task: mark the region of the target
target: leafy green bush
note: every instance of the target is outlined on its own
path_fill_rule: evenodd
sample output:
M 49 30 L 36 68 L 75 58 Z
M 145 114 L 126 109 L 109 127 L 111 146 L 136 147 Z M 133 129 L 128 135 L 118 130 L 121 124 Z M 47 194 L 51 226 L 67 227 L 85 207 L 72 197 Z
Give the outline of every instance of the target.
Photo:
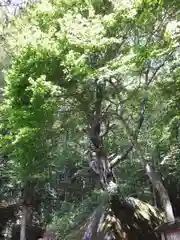
M 64 240 L 66 236 L 70 233 L 70 231 L 74 230 L 79 226 L 85 221 L 87 220 L 87 219 L 94 210 L 100 203 L 102 200 L 102 193 L 97 191 L 94 191 L 94 192 L 79 204 L 75 204 L 64 202 L 62 205 L 60 210 L 54 215 L 52 223 L 48 226 L 49 229 L 54 230 L 58 233 L 59 237 L 59 239 L 63 239 Z

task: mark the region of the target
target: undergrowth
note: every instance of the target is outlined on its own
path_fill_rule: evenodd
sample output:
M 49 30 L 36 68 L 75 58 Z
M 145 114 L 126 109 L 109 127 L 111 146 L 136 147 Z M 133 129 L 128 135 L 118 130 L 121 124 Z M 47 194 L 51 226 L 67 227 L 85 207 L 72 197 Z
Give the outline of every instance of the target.
M 69 235 L 69 233 L 77 228 L 86 221 L 88 217 L 92 214 L 95 208 L 99 205 L 102 200 L 103 195 L 102 194 L 102 193 L 98 191 L 94 191 L 91 195 L 82 201 L 81 204 L 70 203 L 64 202 L 61 207 L 59 211 L 54 215 L 52 222 L 48 227 L 48 229 L 50 229 L 56 232 L 59 240 L 65 240 L 67 235 Z

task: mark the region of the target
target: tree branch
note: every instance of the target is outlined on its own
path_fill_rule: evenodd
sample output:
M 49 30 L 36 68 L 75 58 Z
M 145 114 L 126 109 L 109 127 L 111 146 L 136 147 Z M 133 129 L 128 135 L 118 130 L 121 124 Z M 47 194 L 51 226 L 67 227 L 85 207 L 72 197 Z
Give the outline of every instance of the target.
M 145 105 L 146 101 L 144 101 L 143 108 L 141 109 L 139 125 L 138 126 L 137 131 L 134 132 L 137 134 L 133 135 L 131 134 L 131 130 L 126 121 L 122 118 L 123 125 L 125 126 L 126 130 L 127 131 L 130 138 L 131 143 L 131 147 L 136 147 L 136 150 L 141 158 L 142 163 L 144 167 L 145 171 L 149 178 L 154 188 L 156 188 L 159 194 L 163 208 L 164 208 L 166 215 L 168 221 L 173 221 L 175 220 L 171 203 L 167 192 L 157 173 L 154 170 L 146 161 L 146 159 L 145 159 L 140 146 L 139 147 L 138 142 L 137 140 L 140 129 L 144 120 Z
M 78 177 L 86 177 L 87 178 L 92 176 L 92 172 L 93 172 L 91 168 L 90 167 L 86 167 L 82 169 L 77 171 L 71 178 L 71 181 L 72 183 L 75 182 Z
M 135 131 L 133 135 L 133 139 L 136 140 L 137 140 L 140 130 L 144 121 L 145 108 L 148 100 L 147 96 L 145 96 L 142 102 L 142 106 L 140 112 L 140 116 L 138 124 Z M 115 167 L 118 163 L 126 159 L 128 155 L 132 150 L 134 146 L 134 144 L 132 141 L 130 145 L 127 149 L 122 155 L 119 155 L 112 160 L 110 164 L 111 169 L 112 168 Z M 173 53 L 171 52 L 165 59 L 162 64 L 159 65 L 155 70 L 151 77 L 149 77 L 149 70 L 147 70 L 146 74 L 145 72 L 146 88 L 152 82 L 157 73 L 160 69 L 162 67 L 163 67 L 169 56 L 170 57 Z M 125 125 L 126 123 L 122 117 L 122 116 L 123 115 L 119 116 L 124 123 Z M 127 129 L 131 135 L 130 131 L 131 133 L 130 129 L 128 130 L 129 127 L 126 125 Z
M 133 134 L 134 138 L 137 139 L 141 128 L 144 120 L 145 109 L 147 102 L 147 97 L 144 97 L 144 98 L 141 105 L 142 105 L 141 107 L 139 120 L 137 125 L 136 129 Z M 120 162 L 126 159 L 128 155 L 132 150 L 134 146 L 135 145 L 131 142 L 130 146 L 127 149 L 122 155 L 119 155 L 113 159 L 110 163 L 110 167 L 113 168 Z M 125 125 L 126 123 L 123 118 L 124 117 L 120 116 L 121 122 L 122 120 Z M 128 126 L 125 126 L 128 128 L 128 132 L 129 132 L 131 136 L 132 134 Z

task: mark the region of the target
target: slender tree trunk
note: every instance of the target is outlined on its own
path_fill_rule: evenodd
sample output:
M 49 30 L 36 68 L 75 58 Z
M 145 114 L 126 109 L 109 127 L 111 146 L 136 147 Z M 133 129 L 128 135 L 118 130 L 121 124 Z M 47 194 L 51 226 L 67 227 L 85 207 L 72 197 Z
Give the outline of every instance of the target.
M 153 185 L 152 189 L 153 197 L 153 203 L 156 208 L 157 206 L 156 194 L 156 190 Z
M 140 147 L 137 142 L 135 139 L 134 144 L 136 147 L 137 152 L 138 152 L 140 157 L 141 157 L 143 165 L 144 165 L 145 171 L 149 178 L 153 186 L 158 192 L 161 202 L 163 208 L 165 212 L 167 220 L 167 221 L 171 222 L 176 220 L 175 219 L 172 206 L 168 193 L 163 184 L 159 176 L 153 168 L 147 163 L 145 158 L 144 157 Z
M 22 207 L 22 212 L 21 227 L 20 236 L 20 240 L 26 240 L 26 223 L 28 211 L 28 209 L 27 205 L 24 204 Z
M 141 158 L 141 161 L 149 178 L 152 183 L 153 187 L 158 191 L 162 206 L 165 212 L 167 219 L 167 221 L 174 221 L 175 219 L 172 206 L 168 193 L 158 175 L 153 169 L 147 162 L 145 158 L 144 159 L 144 154 L 141 149 L 140 145 L 138 144 L 137 137 L 131 134 L 131 131 L 128 125 L 124 119 L 122 119 L 122 123 L 123 123 L 129 136 L 133 136 L 129 138 L 133 146 L 135 147 L 138 154 Z
M 158 175 L 149 164 L 146 164 L 145 167 L 146 172 L 148 176 L 151 181 L 154 188 L 157 189 L 158 192 L 161 200 L 162 205 L 166 214 L 167 220 L 171 222 L 171 221 L 175 221 L 175 219 L 171 202 L 168 195 L 167 190 L 165 188 Z
M 28 181 L 26 183 L 25 181 L 22 191 L 22 200 L 23 198 L 22 207 L 22 214 L 21 227 L 20 236 L 20 240 L 26 240 L 26 230 L 27 226 L 32 225 L 33 210 L 31 206 L 33 201 L 33 190 L 34 190 L 32 182 Z
M 27 210 L 27 215 L 26 226 L 32 226 L 33 216 L 33 208 L 32 207 L 28 207 Z

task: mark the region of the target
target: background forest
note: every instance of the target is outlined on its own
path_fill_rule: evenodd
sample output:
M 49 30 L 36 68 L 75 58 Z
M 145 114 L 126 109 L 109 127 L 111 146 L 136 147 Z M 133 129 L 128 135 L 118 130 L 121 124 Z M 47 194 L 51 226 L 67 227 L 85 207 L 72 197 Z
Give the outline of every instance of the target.
M 176 0 L 136 0 L 132 1 L 124 0 L 44 0 L 40 3 L 33 1 L 21 7 L 16 2 L 0 1 L 0 95 L 0 201 L 4 204 L 10 204 L 29 203 L 33 208 L 34 215 L 31 220 L 48 226 L 60 233 L 59 239 L 68 239 L 67 235 L 82 223 L 102 200 L 102 193 L 97 185 L 98 180 L 87 173 L 93 158 L 92 135 L 88 127 L 95 111 L 101 124 L 101 135 L 108 159 L 113 167 L 118 186 L 118 192 L 121 197 L 135 197 L 161 208 L 160 199 L 145 170 L 145 165 L 149 164 L 159 175 L 168 192 L 176 218 L 180 216 L 180 97 L 180 31 L 180 2 Z M 15 13 L 11 13 L 13 4 L 18 6 Z M 99 113 L 97 109 L 98 102 L 100 106 Z

